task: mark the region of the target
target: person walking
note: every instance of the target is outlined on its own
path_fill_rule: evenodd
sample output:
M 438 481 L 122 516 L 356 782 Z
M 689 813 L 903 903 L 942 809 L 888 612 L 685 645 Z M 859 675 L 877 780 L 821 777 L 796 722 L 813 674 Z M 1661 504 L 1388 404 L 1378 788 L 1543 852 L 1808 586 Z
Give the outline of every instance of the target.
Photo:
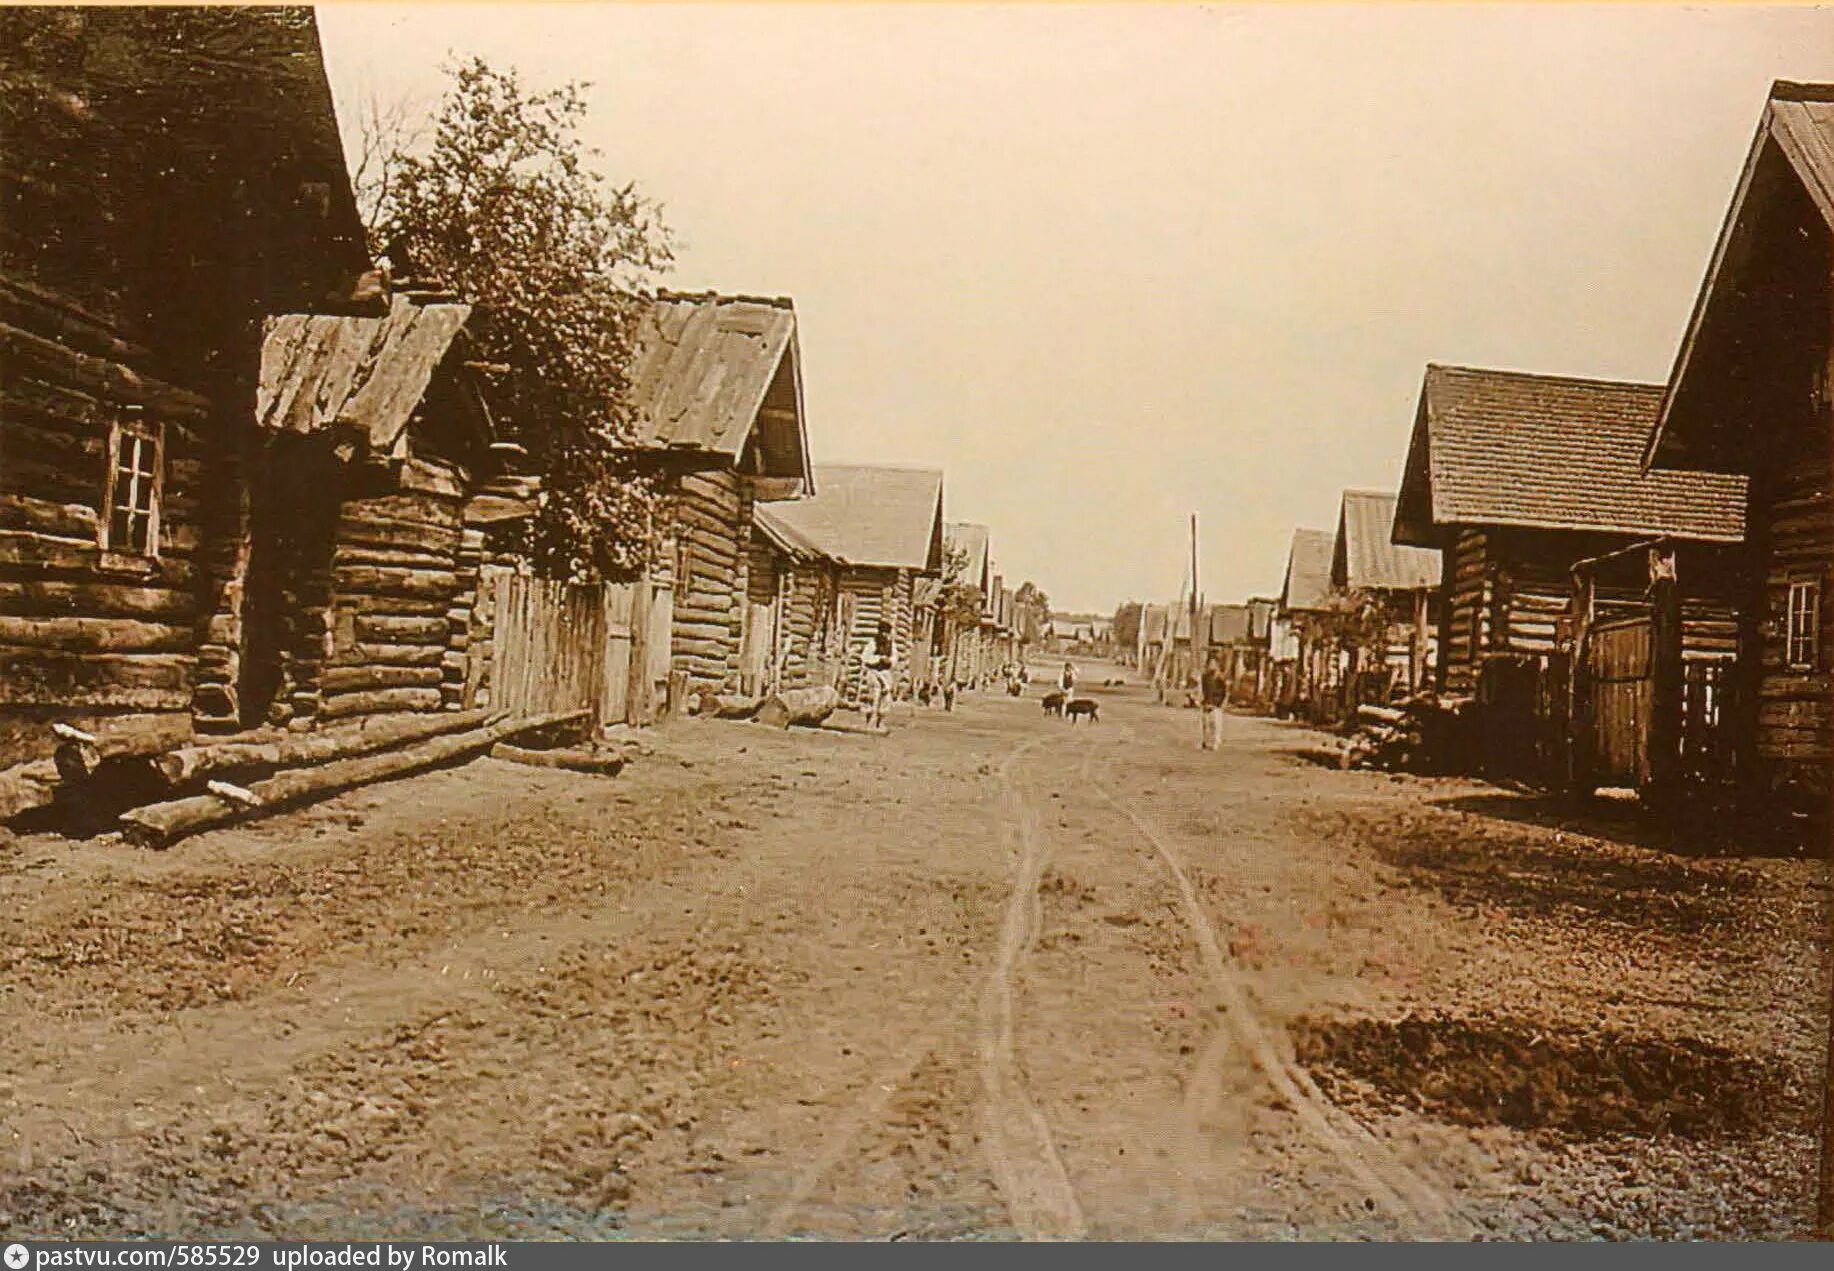
M 863 646 L 862 657 L 867 697 L 866 725 L 876 731 L 883 727 L 884 709 L 892 694 L 892 670 L 895 658 L 895 648 L 890 625 L 881 621 L 874 637 Z
M 1201 750 L 1215 750 L 1220 748 L 1223 726 L 1224 710 L 1228 693 L 1228 683 L 1222 667 L 1221 655 L 1212 652 L 1201 678 L 1202 728 Z
M 1066 661 L 1060 675 L 1059 686 L 1063 693 L 1066 704 L 1075 698 L 1075 691 L 1076 673 L 1074 665 L 1070 662 Z

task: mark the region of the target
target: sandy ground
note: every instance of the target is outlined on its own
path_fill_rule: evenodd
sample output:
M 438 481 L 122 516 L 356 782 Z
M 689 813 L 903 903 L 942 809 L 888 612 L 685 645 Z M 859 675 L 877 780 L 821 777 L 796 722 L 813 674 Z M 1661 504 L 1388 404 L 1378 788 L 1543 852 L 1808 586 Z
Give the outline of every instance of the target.
M 1319 738 L 1295 724 L 1232 717 L 1222 753 L 1198 752 L 1196 713 L 1159 707 L 1133 688 L 1103 691 L 1095 726 L 1045 719 L 1035 698 L 971 697 L 955 712 L 904 713 L 883 738 L 685 720 L 653 734 L 654 752 L 613 779 L 476 761 L 147 854 L 104 840 L 0 839 L 0 1232 L 49 1235 L 1006 1238 L 1808 1236 L 1829 998 L 1826 862 L 1758 854 L 1734 840 L 1684 852 L 1629 808 L 1585 812 L 1476 783 L 1335 771 L 1305 758 Z

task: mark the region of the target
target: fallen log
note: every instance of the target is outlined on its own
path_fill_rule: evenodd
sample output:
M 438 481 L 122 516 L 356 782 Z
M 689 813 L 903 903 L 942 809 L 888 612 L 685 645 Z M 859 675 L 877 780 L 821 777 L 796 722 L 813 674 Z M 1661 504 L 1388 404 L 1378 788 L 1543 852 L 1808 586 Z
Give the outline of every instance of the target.
M 1392 725 L 1402 724 L 1408 718 L 1405 710 L 1384 707 L 1372 704 L 1364 704 L 1357 707 L 1357 718 Z
M 570 747 L 547 750 L 531 749 L 500 741 L 489 752 L 492 758 L 536 767 L 560 769 L 602 775 L 617 775 L 629 760 L 629 753 L 612 753 Z
M 765 699 L 761 697 L 721 694 L 709 689 L 700 693 L 698 713 L 701 718 L 749 719 L 757 713 Z
M 774 727 L 786 729 L 792 724 L 819 726 L 840 706 L 840 694 L 836 689 L 827 686 L 786 690 L 772 695 L 763 702 L 753 717 L 759 722 Z
M 284 771 L 247 788 L 258 804 L 248 807 L 210 794 L 144 806 L 121 816 L 125 840 L 136 846 L 163 848 L 185 836 L 366 784 L 402 776 L 489 750 L 495 743 L 517 736 L 578 722 L 591 714 L 585 709 L 541 716 L 504 720 L 459 734 L 439 736 L 402 749 L 332 761 L 318 766 Z
M 485 709 L 460 712 L 371 717 L 357 727 L 304 735 L 291 735 L 264 741 L 235 740 L 177 749 L 153 758 L 151 766 L 165 785 L 176 790 L 219 771 L 256 767 L 297 767 L 348 758 L 488 724 L 500 714 Z

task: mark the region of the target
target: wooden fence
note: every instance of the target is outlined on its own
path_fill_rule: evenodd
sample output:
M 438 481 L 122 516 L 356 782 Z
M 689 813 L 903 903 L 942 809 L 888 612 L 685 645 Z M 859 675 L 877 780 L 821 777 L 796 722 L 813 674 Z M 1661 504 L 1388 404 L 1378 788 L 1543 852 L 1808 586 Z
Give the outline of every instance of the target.
M 669 677 L 672 606 L 671 592 L 644 581 L 627 584 L 570 584 L 531 577 L 499 565 L 482 568 L 472 636 L 473 665 L 467 679 L 466 706 L 493 706 L 522 716 L 589 708 L 595 725 L 652 723 L 665 697 Z

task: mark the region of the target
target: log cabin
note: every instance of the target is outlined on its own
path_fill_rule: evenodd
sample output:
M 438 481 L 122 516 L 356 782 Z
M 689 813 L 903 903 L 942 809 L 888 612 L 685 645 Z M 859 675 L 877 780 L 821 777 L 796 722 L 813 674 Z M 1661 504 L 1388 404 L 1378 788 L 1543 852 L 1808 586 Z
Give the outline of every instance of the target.
M 1341 682 L 1340 651 L 1330 626 L 1336 606 L 1331 587 L 1331 565 L 1335 536 L 1329 531 L 1301 528 L 1294 530 L 1278 603 L 1278 615 L 1291 634 L 1294 646 L 1292 676 L 1284 709 L 1317 718 L 1330 714 L 1331 698 Z
M 807 442 L 795 308 L 789 299 L 664 292 L 650 305 L 641 322 L 630 387 L 637 449 L 663 469 L 665 511 L 651 583 L 672 607 L 672 665 L 691 691 L 754 691 L 778 641 L 780 602 L 769 581 L 751 585 L 756 507 L 810 495 L 815 489 Z
M 1559 779 L 1565 770 L 1565 669 L 1557 658 L 1573 616 L 1574 566 L 1657 540 L 1678 545 L 1682 648 L 1686 658 L 1725 661 L 1737 655 L 1738 544 L 1744 535 L 1745 479 L 1724 473 L 1646 470 L 1641 461 L 1664 394 L 1662 386 L 1434 365 L 1426 372 L 1396 508 L 1394 542 L 1442 550 L 1438 690 L 1478 697 L 1487 740 L 1501 749 L 1485 758 L 1491 769 L 1530 779 Z M 1635 574 L 1606 579 L 1591 595 L 1588 620 L 1635 615 L 1646 606 L 1649 578 Z
M 912 656 L 917 578 L 940 575 L 943 563 L 943 474 L 936 469 L 834 464 L 820 464 L 814 470 L 815 493 L 805 498 L 759 506 L 755 516 L 778 532 L 795 535 L 817 547 L 836 566 L 838 582 L 833 619 L 849 656 L 838 686 L 852 696 L 859 680 L 858 651 L 875 633 L 880 622 L 890 625 L 896 653 L 894 676 L 901 692 L 913 689 Z
M 1333 547 L 1331 582 L 1337 592 L 1371 608 L 1379 623 L 1375 648 L 1353 651 L 1349 673 L 1385 672 L 1392 690 L 1411 694 L 1427 688 L 1433 660 L 1436 600 L 1442 569 L 1438 550 L 1397 544 L 1392 541 L 1396 494 L 1376 491 L 1345 490 Z M 1371 698 L 1388 696 L 1382 691 Z
M 845 660 L 844 634 L 837 620 L 841 565 L 795 528 L 772 518 L 762 505 L 755 508 L 749 580 L 753 605 L 766 604 L 776 607 L 771 626 L 776 635 L 766 663 L 752 670 L 753 686 L 744 690 L 763 695 L 786 689 L 838 685 Z
M 361 308 L 357 286 L 369 267 L 312 15 L 308 9 L 45 9 L 0 12 L 0 134 L 8 139 L 0 173 L 0 766 L 45 754 L 55 745 L 46 724 L 61 719 L 107 740 L 157 748 L 186 739 L 211 615 L 224 592 L 214 553 L 241 489 L 240 470 L 258 378 L 263 316 L 292 310 Z
M 467 523 L 467 503 L 502 472 L 464 328 L 473 311 L 467 304 L 395 295 L 379 317 L 286 313 L 267 322 L 254 417 L 264 442 L 246 466 L 245 528 L 228 554 L 202 655 L 196 702 L 200 728 L 284 724 L 293 730 L 380 713 L 456 710 L 464 705 L 469 637 L 483 543 L 482 526 Z
M 960 559 L 958 580 L 972 589 L 978 598 L 980 618 L 972 622 L 964 620 L 955 624 L 948 634 L 946 651 L 949 661 L 946 673 L 958 686 L 978 683 L 995 666 L 989 633 L 984 628 L 986 617 L 992 613 L 992 578 L 989 527 L 973 523 L 953 522 L 945 525 L 945 550 L 950 560 Z
M 1830 695 L 1834 692 L 1834 598 L 1830 598 L 1829 567 L 1834 551 L 1834 154 L 1834 85 L 1778 82 L 1769 94 L 1662 399 L 1646 456 L 1650 479 L 1708 479 L 1716 471 L 1736 471 L 1748 478 L 1745 588 L 1741 599 L 1740 713 L 1734 729 L 1741 767 L 1757 790 L 1827 816 L 1834 753 Z
M 1142 607 L 1137 635 L 1137 668 L 1150 676 L 1157 676 L 1166 655 L 1169 624 L 1170 606 L 1158 604 L 1146 604 Z

